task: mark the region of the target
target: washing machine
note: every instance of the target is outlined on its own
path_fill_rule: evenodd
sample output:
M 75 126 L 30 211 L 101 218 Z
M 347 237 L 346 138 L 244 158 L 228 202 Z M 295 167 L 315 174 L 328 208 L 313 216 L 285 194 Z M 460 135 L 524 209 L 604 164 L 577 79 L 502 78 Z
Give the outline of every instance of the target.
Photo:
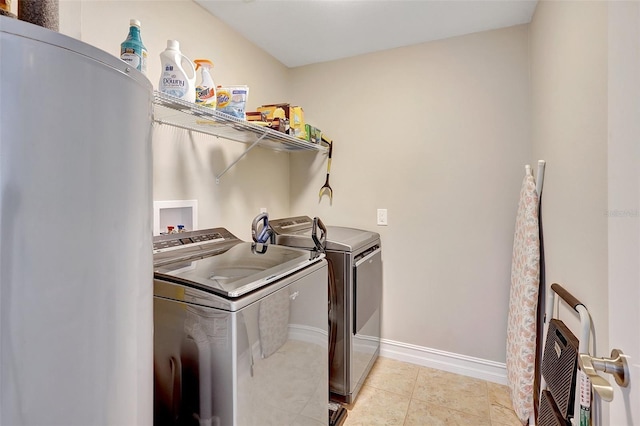
M 276 244 L 309 250 L 311 254 L 317 250 L 317 239 L 315 235 L 324 235 L 324 252 L 329 265 L 330 313 L 329 385 L 332 400 L 349 404 L 354 402 L 361 387 L 379 354 L 380 345 L 382 282 L 382 251 L 379 233 L 359 229 L 336 226 L 327 226 L 307 216 L 298 216 L 268 221 L 273 232 Z
M 241 241 L 224 227 L 154 237 L 154 424 L 171 425 L 243 426 L 248 425 L 327 425 L 328 363 L 327 263 L 323 255 L 300 249 Z

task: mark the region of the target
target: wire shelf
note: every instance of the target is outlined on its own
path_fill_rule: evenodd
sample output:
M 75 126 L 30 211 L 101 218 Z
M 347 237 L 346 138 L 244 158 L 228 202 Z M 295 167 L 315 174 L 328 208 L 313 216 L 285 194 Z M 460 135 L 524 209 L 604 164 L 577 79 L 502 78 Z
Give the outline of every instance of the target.
M 207 107 L 199 106 L 189 102 L 155 91 L 154 96 L 154 105 L 153 118 L 155 122 L 189 130 L 251 145 L 257 143 L 257 145 L 280 151 L 314 151 L 327 152 L 328 148 L 323 144 L 312 143 L 269 128 L 263 127 Z

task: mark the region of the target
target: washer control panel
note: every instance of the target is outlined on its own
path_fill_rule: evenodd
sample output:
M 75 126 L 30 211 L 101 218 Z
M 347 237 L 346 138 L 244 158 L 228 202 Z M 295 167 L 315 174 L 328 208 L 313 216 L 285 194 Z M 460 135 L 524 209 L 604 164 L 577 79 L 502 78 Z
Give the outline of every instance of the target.
M 240 241 L 237 237 L 224 228 L 213 228 L 204 230 L 184 232 L 155 236 L 153 240 L 153 250 L 154 254 L 174 249 L 185 247 L 192 244 L 203 244 L 222 243 L 232 241 Z
M 313 221 L 310 217 L 306 216 L 299 216 L 290 218 L 270 220 L 269 224 L 276 234 L 280 235 L 284 234 L 288 234 L 312 228 Z

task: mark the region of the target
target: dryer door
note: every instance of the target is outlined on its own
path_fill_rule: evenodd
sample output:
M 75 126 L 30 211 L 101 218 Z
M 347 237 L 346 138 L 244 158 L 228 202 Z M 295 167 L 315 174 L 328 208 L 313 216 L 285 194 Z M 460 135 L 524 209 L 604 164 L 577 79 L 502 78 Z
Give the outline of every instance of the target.
M 382 290 L 382 270 L 381 249 L 378 247 L 355 262 L 353 274 L 354 279 L 353 324 L 352 348 L 350 365 L 351 369 L 350 376 L 350 391 L 355 397 L 377 357 L 380 344 L 380 313 Z
M 355 296 L 354 299 L 354 334 L 361 334 L 375 336 L 379 339 L 380 333 L 380 323 L 379 318 L 382 293 L 382 270 L 381 249 L 378 248 L 355 262 L 354 269 Z

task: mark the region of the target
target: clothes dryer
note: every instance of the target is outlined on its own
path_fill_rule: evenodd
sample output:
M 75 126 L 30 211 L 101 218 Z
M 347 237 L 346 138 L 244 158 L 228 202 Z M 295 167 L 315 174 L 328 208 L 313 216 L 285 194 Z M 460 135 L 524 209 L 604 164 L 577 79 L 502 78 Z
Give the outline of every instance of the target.
M 154 242 L 154 423 L 178 425 L 327 425 L 328 363 L 327 265 L 324 255 L 313 255 L 308 251 L 273 245 L 256 244 L 242 241 L 223 228 L 157 236 Z
M 380 315 L 382 292 L 382 256 L 380 234 L 373 232 L 353 228 L 334 226 L 328 226 L 324 229 L 326 240 L 325 252 L 329 267 L 329 287 L 336 295 L 330 309 L 329 385 L 332 399 L 349 404 L 353 402 L 379 354 L 381 321 Z M 268 221 L 269 225 L 275 235 L 276 244 L 309 250 L 313 253 L 317 249 L 314 240 L 314 222 L 309 216 L 299 216 Z

